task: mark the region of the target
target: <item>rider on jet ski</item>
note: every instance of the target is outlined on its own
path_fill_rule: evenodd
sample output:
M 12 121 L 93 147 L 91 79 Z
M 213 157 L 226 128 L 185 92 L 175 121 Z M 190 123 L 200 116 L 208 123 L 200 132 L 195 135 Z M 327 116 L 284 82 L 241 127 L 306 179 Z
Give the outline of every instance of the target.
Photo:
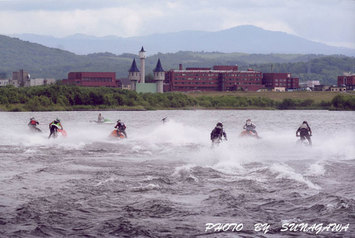
M 103 123 L 104 121 L 104 117 L 100 114 L 102 113 L 99 113 L 97 122 L 99 123 Z
M 257 138 L 258 137 L 259 137 L 255 129 L 256 127 L 251 121 L 251 119 L 247 119 L 246 122 L 247 123 L 243 126 L 243 130 L 244 129 L 248 132 L 253 132 Z
M 312 132 L 311 129 L 308 124 L 307 121 L 303 121 L 303 122 L 299 128 L 297 129 L 296 134 L 297 138 L 299 135 L 301 140 L 302 141 L 306 139 L 308 140 L 310 146 L 311 144 L 312 146 L 312 142 L 310 136 L 312 136 Z
M 126 127 L 124 123 L 119 119 L 117 122 L 116 126 L 113 128 L 117 128 L 117 136 L 119 136 L 119 132 L 122 132 L 124 135 L 126 139 L 127 137 L 127 135 L 125 131 Z
M 32 131 L 37 132 L 41 132 L 41 131 L 38 127 L 37 129 L 37 125 L 39 125 L 39 122 L 37 120 L 36 121 L 34 117 L 32 117 L 31 116 L 30 121 L 28 124 L 29 127 Z
M 218 143 L 222 140 L 222 136 L 224 136 L 225 140 L 227 140 L 227 137 L 225 131 L 223 129 L 223 124 L 220 122 L 219 121 L 216 125 L 216 126 L 212 131 L 210 135 L 210 137 L 213 143 Z
M 60 119 L 57 118 L 49 124 L 50 134 L 48 138 L 52 137 L 50 136 L 56 137 L 56 134 L 59 127 L 62 131 L 63 129 L 63 128 L 60 122 Z

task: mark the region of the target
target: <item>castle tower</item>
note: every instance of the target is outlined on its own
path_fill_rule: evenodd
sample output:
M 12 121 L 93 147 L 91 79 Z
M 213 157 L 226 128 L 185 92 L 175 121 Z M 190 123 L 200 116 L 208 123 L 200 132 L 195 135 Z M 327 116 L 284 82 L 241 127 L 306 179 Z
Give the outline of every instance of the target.
M 129 73 L 128 78 L 131 82 L 131 90 L 136 90 L 136 85 L 139 80 L 140 80 L 141 76 L 139 69 L 137 67 L 135 59 L 134 58 L 131 66 L 129 70 Z
M 141 70 L 141 74 L 140 83 L 145 83 L 145 56 L 146 58 L 145 53 L 143 46 L 142 46 L 141 50 L 139 52 L 140 62 Z
M 159 58 L 156 66 L 154 70 L 153 69 L 154 75 L 154 79 L 156 82 L 157 88 L 157 92 L 159 93 L 163 93 L 163 83 L 165 79 L 165 73 L 163 68 L 162 68 L 160 59 Z

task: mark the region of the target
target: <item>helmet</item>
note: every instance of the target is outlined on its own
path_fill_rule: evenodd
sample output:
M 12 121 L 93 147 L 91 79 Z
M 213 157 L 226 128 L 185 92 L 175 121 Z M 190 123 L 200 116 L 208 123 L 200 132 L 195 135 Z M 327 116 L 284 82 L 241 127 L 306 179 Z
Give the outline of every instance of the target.
M 57 120 L 55 121 L 60 122 L 60 119 L 58 118 L 55 119 Z
M 219 121 L 216 125 L 216 127 L 221 128 L 223 127 L 223 124 L 220 122 Z
M 303 121 L 302 125 L 303 124 L 308 124 L 307 121 Z
M 251 119 L 247 119 L 246 122 L 247 125 L 251 125 Z
M 34 120 L 36 118 L 32 117 L 31 116 L 30 120 Z
M 118 118 L 117 123 L 122 121 L 119 119 Z

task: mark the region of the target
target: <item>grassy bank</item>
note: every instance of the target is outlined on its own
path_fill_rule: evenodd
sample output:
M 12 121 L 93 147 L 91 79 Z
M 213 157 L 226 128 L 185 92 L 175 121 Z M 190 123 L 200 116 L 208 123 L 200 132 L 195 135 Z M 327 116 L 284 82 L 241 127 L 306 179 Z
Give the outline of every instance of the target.
M 175 92 L 160 94 L 147 93 L 143 94 L 131 91 L 114 88 L 90 88 L 71 86 L 65 86 L 53 85 L 51 86 L 42 86 L 25 88 L 5 87 L 0 88 L 0 110 L 5 111 L 61 111 L 84 110 L 151 110 L 174 109 L 236 109 L 240 110 L 255 109 L 271 110 L 280 109 L 312 109 L 335 110 L 355 110 L 355 94 L 330 92 L 219 92 L 187 93 L 175 93 Z
M 321 103 L 322 101 L 326 102 L 330 102 L 335 96 L 340 95 L 345 93 L 333 92 L 327 92 L 329 91 L 321 92 L 298 91 L 296 92 L 245 92 L 237 91 L 235 92 L 187 92 L 186 94 L 195 98 L 203 96 L 214 96 L 212 97 L 221 96 L 233 96 L 251 98 L 258 98 L 258 97 L 271 99 L 276 102 L 280 102 L 285 99 L 289 99 L 298 100 L 296 99 L 312 100 L 316 103 Z

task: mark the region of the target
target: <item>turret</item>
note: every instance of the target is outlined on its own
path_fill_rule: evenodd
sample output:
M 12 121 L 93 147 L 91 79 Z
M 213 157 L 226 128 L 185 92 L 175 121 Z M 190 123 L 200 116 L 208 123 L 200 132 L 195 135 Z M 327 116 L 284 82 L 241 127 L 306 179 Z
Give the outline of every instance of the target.
M 141 76 L 139 75 L 141 75 L 139 69 L 137 67 L 135 59 L 134 58 L 131 66 L 129 70 L 129 73 L 128 78 L 131 82 L 131 89 L 135 91 L 136 89 L 136 85 L 138 81 L 139 81 Z
M 165 79 L 165 73 L 163 68 L 162 68 L 160 59 L 159 58 L 156 66 L 154 70 L 153 69 L 154 75 L 154 79 L 156 82 L 157 88 L 157 92 L 159 93 L 163 93 L 163 83 Z
M 145 57 L 146 59 L 145 52 L 143 46 L 142 46 L 141 50 L 139 52 L 140 64 L 141 68 L 141 72 L 140 83 L 145 83 Z
M 146 58 L 145 53 L 146 52 L 143 47 L 143 45 L 141 49 L 139 52 L 139 57 L 142 58 Z

